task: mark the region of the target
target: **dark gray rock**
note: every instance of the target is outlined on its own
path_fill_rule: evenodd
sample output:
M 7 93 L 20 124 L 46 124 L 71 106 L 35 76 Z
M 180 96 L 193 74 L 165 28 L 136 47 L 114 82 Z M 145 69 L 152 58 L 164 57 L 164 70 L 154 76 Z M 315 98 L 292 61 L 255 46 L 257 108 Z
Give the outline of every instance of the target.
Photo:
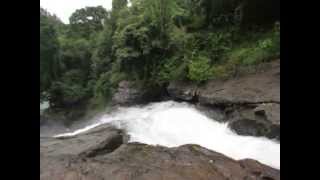
M 121 131 L 111 131 L 105 138 L 105 139 L 97 144 L 91 146 L 87 149 L 84 150 L 80 155 L 87 157 L 93 157 L 101 154 L 105 154 L 113 152 L 116 149 L 122 145 L 124 141 L 123 141 L 124 139 L 122 134 Z
M 135 87 L 133 83 L 128 81 L 121 81 L 118 86 L 118 88 L 116 92 L 113 97 L 112 102 L 115 104 L 123 105 L 127 105 L 136 104 L 136 103 L 141 101 L 143 97 L 143 93 L 139 88 Z
M 216 121 L 220 122 L 224 122 L 228 120 L 226 117 L 226 112 L 222 109 L 217 107 L 203 106 L 199 104 L 196 104 L 195 108 L 202 112 L 203 113 L 208 117 L 215 120 Z
M 272 139 L 276 139 L 280 141 L 280 105 L 273 103 L 266 103 L 268 104 L 263 103 L 263 104 L 239 105 L 234 106 L 225 108 L 225 121 L 229 121 L 229 127 L 237 133 L 241 135 L 260 136 L 264 136 Z
M 178 100 L 191 101 L 196 99 L 197 97 L 197 86 L 193 84 L 185 82 L 179 81 L 175 82 L 170 83 L 168 87 L 167 86 L 167 91 L 171 97 Z
M 271 139 L 278 139 L 276 140 L 280 141 L 280 125 L 272 125 L 269 129 L 268 134 L 267 132 L 266 137 L 270 138 Z
M 230 121 L 229 127 L 235 131 L 236 131 L 237 134 L 241 135 L 260 136 L 265 136 L 268 132 L 268 126 L 265 124 L 255 120 L 247 119 L 240 119 L 242 120 L 238 120 L 231 122 Z
M 259 104 L 254 110 L 254 112 L 256 116 L 260 116 L 264 118 L 271 123 L 275 125 L 280 125 L 280 104 L 272 103 L 262 103 L 264 104 Z

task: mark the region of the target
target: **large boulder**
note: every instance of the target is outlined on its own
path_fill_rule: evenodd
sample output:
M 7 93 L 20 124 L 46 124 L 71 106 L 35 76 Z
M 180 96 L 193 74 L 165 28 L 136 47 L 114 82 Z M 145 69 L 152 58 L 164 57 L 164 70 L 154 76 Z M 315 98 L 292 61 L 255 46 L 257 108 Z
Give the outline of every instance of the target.
M 237 133 L 241 135 L 260 136 L 264 136 L 269 138 L 274 139 L 280 140 L 280 104 L 274 103 L 264 103 L 260 104 L 253 104 L 249 106 L 235 106 L 229 109 L 229 113 L 226 118 L 229 122 L 229 127 Z
M 264 104 L 259 104 L 254 110 L 255 115 L 257 116 L 261 116 L 265 118 L 266 120 L 275 125 L 280 125 L 280 104 L 274 103 L 262 103 Z
M 258 121 L 250 119 L 240 119 L 242 120 L 237 120 L 230 123 L 229 126 L 231 129 L 235 130 L 238 134 L 243 135 L 258 136 L 262 136 L 267 134 L 268 130 L 267 125 Z
M 276 61 L 271 63 L 266 70 L 255 74 L 252 74 L 237 78 L 234 78 L 226 81 L 220 80 L 214 80 L 210 81 L 203 87 L 199 88 L 199 102 L 203 104 L 242 104 L 265 103 L 280 103 L 280 61 Z
M 40 144 L 40 180 L 55 180 L 59 179 L 72 180 L 76 180 L 80 179 L 87 180 L 155 180 L 223 180 L 229 179 L 236 180 L 280 180 L 280 171 L 272 168 L 250 159 L 237 161 L 227 157 L 223 154 L 212 151 L 197 145 L 184 145 L 179 147 L 171 148 L 159 146 L 153 146 L 137 143 L 127 143 L 127 135 L 123 132 L 111 126 L 103 125 L 88 132 L 71 137 L 51 138 L 41 139 Z
M 64 155 L 83 156 L 93 156 L 102 153 L 107 153 L 111 152 L 117 148 L 126 141 L 125 137 L 127 137 L 123 131 L 115 128 L 109 125 L 104 125 L 93 129 L 88 132 L 78 135 L 72 136 L 67 134 L 63 136 L 59 136 L 55 138 L 44 139 L 40 146 L 40 152 L 47 155 L 54 156 L 64 154 Z

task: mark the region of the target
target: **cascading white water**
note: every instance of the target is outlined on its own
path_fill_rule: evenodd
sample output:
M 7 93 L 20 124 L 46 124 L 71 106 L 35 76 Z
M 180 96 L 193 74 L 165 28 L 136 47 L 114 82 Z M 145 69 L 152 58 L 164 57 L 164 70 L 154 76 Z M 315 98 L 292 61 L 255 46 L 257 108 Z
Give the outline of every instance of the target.
M 209 118 L 197 110 L 191 105 L 184 103 L 179 103 L 171 101 L 155 103 L 142 107 L 138 107 L 120 108 L 116 111 L 110 114 L 106 114 L 96 123 L 70 133 L 61 134 L 56 136 L 71 136 L 81 133 L 105 123 L 110 123 L 121 129 L 125 129 L 130 136 L 130 141 L 154 145 L 160 145 L 170 147 L 179 146 L 185 144 L 197 144 L 220 153 L 224 154 L 237 160 L 247 158 L 254 159 L 275 168 L 280 169 L 280 143 L 268 139 L 248 136 L 240 136 L 231 131 L 228 127 L 226 123 L 220 123 Z

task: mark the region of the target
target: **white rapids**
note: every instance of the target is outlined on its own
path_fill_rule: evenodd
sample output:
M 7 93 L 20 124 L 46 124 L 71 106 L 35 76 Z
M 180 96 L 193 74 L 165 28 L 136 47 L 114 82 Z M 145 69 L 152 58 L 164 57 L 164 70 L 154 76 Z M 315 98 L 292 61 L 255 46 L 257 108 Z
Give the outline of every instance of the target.
M 102 124 L 108 123 L 112 124 L 121 129 L 125 129 L 130 136 L 130 142 L 138 142 L 153 145 L 160 145 L 170 147 L 174 147 L 186 144 L 197 144 L 207 148 L 226 155 L 237 160 L 248 158 L 254 159 L 275 168 L 280 169 L 280 143 L 269 139 L 260 137 L 244 136 L 238 135 L 228 128 L 227 123 L 221 123 L 209 118 L 189 104 L 167 101 L 168 102 L 153 103 L 142 107 L 134 106 L 136 107 L 120 108 L 111 114 L 106 114 L 95 123 L 70 133 L 56 135 L 55 137 L 68 136 L 72 136 L 89 130 Z

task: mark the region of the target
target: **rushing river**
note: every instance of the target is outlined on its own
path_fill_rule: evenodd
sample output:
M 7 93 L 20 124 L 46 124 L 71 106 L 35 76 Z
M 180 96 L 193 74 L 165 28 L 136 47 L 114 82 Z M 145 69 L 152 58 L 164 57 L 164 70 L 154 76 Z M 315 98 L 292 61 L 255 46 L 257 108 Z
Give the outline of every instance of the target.
M 114 125 L 121 129 L 125 129 L 130 136 L 130 141 L 154 145 L 160 145 L 170 147 L 179 146 L 185 144 L 197 144 L 207 148 L 224 154 L 235 159 L 240 159 L 249 158 L 254 159 L 275 168 L 280 169 L 280 143 L 265 138 L 246 136 L 239 136 L 229 129 L 226 123 L 221 123 L 209 118 L 189 104 L 166 101 L 168 102 L 155 103 L 140 107 L 119 108 L 119 109 L 110 114 L 106 114 L 96 122 L 83 128 L 70 133 L 61 134 L 54 136 L 72 136 L 89 130 L 102 124 L 109 123 Z

